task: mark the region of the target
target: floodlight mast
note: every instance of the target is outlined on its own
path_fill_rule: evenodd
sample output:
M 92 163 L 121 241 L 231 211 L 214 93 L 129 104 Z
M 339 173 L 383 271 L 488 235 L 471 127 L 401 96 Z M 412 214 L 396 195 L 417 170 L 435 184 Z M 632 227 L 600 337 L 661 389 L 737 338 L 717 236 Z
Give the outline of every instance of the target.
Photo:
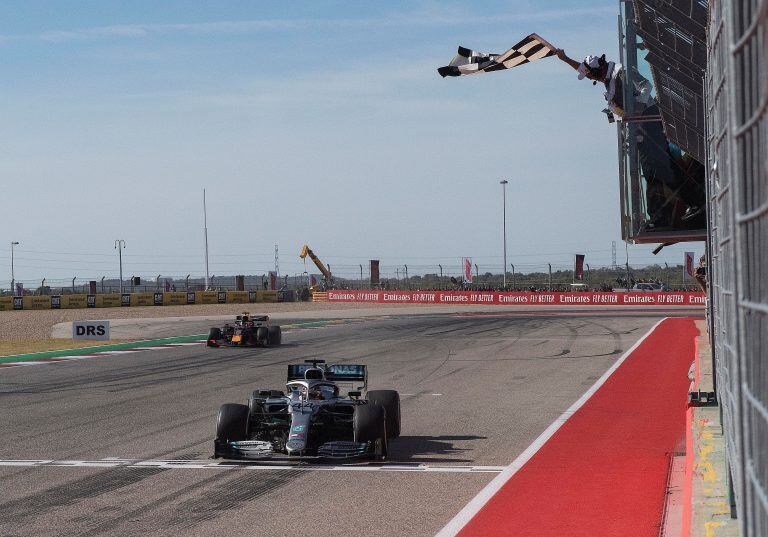
M 506 180 L 501 180 L 500 183 L 502 186 L 503 196 L 503 289 L 506 290 L 506 278 L 507 256 L 507 250 L 506 227 L 506 186 L 509 182 Z
M 204 242 L 205 264 L 205 289 L 208 290 L 210 285 L 209 266 L 208 240 L 207 219 L 206 196 L 206 191 L 204 187 L 203 192 L 203 202 L 204 224 Z

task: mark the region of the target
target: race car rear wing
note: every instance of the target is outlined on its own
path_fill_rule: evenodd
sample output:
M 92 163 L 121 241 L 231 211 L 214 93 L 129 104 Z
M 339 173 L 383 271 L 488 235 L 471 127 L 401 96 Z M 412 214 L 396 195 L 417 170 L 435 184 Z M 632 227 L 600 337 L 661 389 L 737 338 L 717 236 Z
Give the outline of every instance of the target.
M 333 364 L 335 365 L 320 366 L 324 371 L 326 380 L 339 383 L 344 382 L 357 384 L 362 383 L 362 388 L 367 390 L 367 366 L 354 364 Z M 287 381 L 298 380 L 303 380 L 307 370 L 316 367 L 314 364 L 294 364 L 288 366 Z

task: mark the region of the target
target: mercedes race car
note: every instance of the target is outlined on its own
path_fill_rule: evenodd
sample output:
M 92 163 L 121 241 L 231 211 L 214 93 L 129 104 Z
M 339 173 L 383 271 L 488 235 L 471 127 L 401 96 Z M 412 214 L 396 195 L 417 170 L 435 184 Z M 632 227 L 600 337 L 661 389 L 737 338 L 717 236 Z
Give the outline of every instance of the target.
M 400 436 L 400 396 L 395 390 L 367 390 L 367 366 L 343 364 L 326 365 L 324 360 L 307 360 L 304 364 L 288 365 L 286 392 L 267 389 L 253 391 L 247 405 L 228 403 L 221 406 L 217 417 L 214 456 L 232 459 L 261 459 L 281 456 L 338 460 L 364 458 L 383 460 L 387 457 L 389 439 Z M 345 395 L 339 393 L 343 384 L 353 388 Z
M 271 325 L 267 315 L 250 315 L 247 311 L 236 317 L 234 324 L 227 323 L 222 328 L 215 327 L 211 328 L 206 342 L 209 347 L 232 346 L 275 346 L 281 344 L 281 326 Z

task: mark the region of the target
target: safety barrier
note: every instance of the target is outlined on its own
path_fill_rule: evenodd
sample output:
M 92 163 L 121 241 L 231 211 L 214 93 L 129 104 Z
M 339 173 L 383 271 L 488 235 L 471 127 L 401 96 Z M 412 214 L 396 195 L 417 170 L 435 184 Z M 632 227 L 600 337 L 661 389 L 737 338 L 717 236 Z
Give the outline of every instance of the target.
M 172 292 L 105 294 L 86 295 L 82 294 L 42 296 L 0 297 L 0 311 L 94 308 L 183 305 L 208 304 L 233 304 L 266 303 L 278 302 L 278 291 L 220 291 Z
M 419 304 L 476 304 L 517 305 L 570 305 L 574 306 L 589 305 L 661 306 L 691 306 L 705 308 L 705 294 L 700 292 L 532 292 L 466 291 L 417 291 L 405 290 L 373 291 L 328 291 L 323 298 L 330 302 L 410 303 Z

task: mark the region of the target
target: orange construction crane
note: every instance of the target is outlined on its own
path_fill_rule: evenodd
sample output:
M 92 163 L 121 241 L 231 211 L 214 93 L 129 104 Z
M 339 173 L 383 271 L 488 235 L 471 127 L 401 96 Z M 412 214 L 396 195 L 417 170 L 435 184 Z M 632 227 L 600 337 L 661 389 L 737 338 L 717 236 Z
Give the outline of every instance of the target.
M 319 259 L 309 247 L 305 244 L 302 249 L 300 254 L 300 258 L 306 261 L 306 258 L 308 255 L 323 275 L 325 279 L 327 284 L 329 284 L 333 281 L 333 277 L 330 271 Z

